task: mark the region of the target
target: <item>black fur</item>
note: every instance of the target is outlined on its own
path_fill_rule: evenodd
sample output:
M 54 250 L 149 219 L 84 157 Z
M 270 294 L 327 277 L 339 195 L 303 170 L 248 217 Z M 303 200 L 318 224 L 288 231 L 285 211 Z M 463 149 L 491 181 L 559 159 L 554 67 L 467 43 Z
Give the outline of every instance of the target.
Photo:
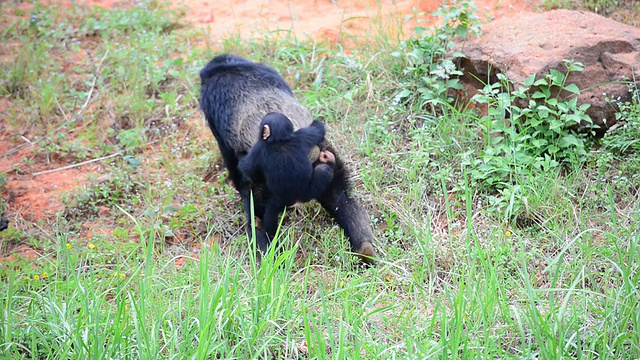
M 267 234 L 275 234 L 277 227 L 278 219 L 285 206 L 292 205 L 298 202 L 306 202 L 322 196 L 333 177 L 333 171 L 330 165 L 324 164 L 319 164 L 314 167 L 309 158 L 309 151 L 324 140 L 325 132 L 324 127 L 320 121 L 314 120 L 310 126 L 301 128 L 294 132 L 292 123 L 286 116 L 280 113 L 269 113 L 261 121 L 260 126 L 261 132 L 256 143 L 247 156 L 239 161 L 239 170 L 251 181 L 264 181 L 272 196 L 266 201 L 263 222 Z M 263 135 L 265 127 L 268 127 L 269 135 Z
M 240 160 L 239 165 L 241 172 L 251 180 L 264 179 L 268 188 L 279 203 L 280 207 L 291 205 L 297 202 L 306 202 L 322 196 L 333 176 L 332 167 L 326 164 L 318 164 L 314 167 L 310 161 L 308 155 L 312 148 L 324 141 L 325 131 L 323 124 L 315 119 L 310 126 L 301 128 L 294 132 L 292 123 L 287 117 L 279 113 L 269 113 L 261 120 L 260 129 L 268 126 L 271 134 L 264 140 L 262 134 L 247 156 Z
M 9 220 L 2 214 L 0 214 L 0 231 L 6 230 L 7 229 L 9 224 Z
M 247 156 L 261 135 L 261 122 L 268 113 L 280 113 L 290 120 L 294 129 L 308 128 L 313 122 L 313 118 L 307 109 L 296 100 L 285 80 L 273 69 L 263 64 L 251 62 L 237 56 L 227 54 L 215 57 L 201 70 L 200 75 L 202 83 L 200 105 L 211 130 L 217 141 L 224 161 L 234 185 L 242 197 L 247 218 L 247 233 L 251 235 L 252 223 L 256 228 L 256 240 L 260 251 L 266 251 L 277 227 L 278 218 L 266 215 L 274 213 L 280 214 L 288 202 L 277 203 L 272 210 L 266 208 L 274 203 L 274 194 L 282 191 L 259 176 L 253 176 L 251 181 L 244 177 L 238 166 L 239 160 Z M 350 191 L 349 174 L 335 150 L 326 141 L 322 141 L 319 149 L 332 152 L 335 156 L 335 163 L 332 167 L 333 175 L 325 189 L 314 196 L 336 221 L 350 241 L 352 251 L 368 264 L 374 261 L 373 236 L 368 215 Z M 299 164 L 308 163 L 308 151 L 299 151 L 305 158 Z M 251 218 L 251 196 L 253 196 L 255 220 Z M 329 165 L 316 163 L 316 168 Z M 297 186 L 308 186 L 303 183 Z

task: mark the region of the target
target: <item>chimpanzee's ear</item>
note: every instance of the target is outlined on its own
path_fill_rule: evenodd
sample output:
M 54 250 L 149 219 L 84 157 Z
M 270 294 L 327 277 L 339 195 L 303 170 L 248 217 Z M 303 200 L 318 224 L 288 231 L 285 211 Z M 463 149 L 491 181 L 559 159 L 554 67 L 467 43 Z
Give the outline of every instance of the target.
M 264 126 L 263 124 L 262 134 L 262 138 L 263 140 L 267 140 L 270 136 L 271 135 L 271 131 L 269 126 L 270 125 L 266 124 Z

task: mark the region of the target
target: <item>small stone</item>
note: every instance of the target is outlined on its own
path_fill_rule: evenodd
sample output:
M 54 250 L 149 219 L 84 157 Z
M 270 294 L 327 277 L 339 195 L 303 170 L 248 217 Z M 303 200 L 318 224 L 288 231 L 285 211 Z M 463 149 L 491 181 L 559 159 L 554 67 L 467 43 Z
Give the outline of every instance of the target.
M 98 213 L 99 216 L 105 218 L 109 216 L 110 214 L 110 208 L 106 206 L 100 206 Z

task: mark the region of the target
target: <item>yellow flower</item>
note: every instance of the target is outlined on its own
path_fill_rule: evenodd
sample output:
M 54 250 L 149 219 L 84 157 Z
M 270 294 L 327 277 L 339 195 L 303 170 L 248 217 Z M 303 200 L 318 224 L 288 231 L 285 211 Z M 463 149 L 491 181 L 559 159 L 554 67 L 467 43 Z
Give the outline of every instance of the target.
M 121 279 L 124 279 L 126 276 L 126 274 L 122 273 L 119 274 L 119 275 Z
M 511 232 L 507 230 L 505 233 L 505 234 L 507 237 L 511 237 L 512 233 Z
M 89 243 L 88 246 L 88 248 L 93 250 L 94 248 L 95 250 L 95 245 L 93 243 Z
M 47 272 L 43 272 L 42 275 L 43 280 L 44 278 L 48 278 L 48 276 L 49 276 Z
M 340 281 L 340 286 L 343 287 L 344 287 L 345 284 L 344 281 Z
M 33 280 L 37 281 L 40 280 L 40 276 L 36 274 L 36 275 L 33 276 Z
M 67 242 L 66 245 L 67 249 L 69 249 L 69 251 L 72 247 L 72 245 L 71 244 Z

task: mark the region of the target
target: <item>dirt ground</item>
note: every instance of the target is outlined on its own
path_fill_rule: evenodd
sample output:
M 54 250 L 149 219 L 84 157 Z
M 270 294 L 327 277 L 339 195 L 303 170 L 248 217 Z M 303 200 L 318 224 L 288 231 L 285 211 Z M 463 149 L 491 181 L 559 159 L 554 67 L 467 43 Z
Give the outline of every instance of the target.
M 196 26 L 206 28 L 212 39 L 220 39 L 227 33 L 239 33 L 244 37 L 258 36 L 265 31 L 290 30 L 300 37 L 309 36 L 317 39 L 322 38 L 334 41 L 342 41 L 346 35 L 362 35 L 377 27 L 377 23 L 397 26 L 405 16 L 413 14 L 414 10 L 430 14 L 440 6 L 441 1 L 437 0 L 299 0 L 292 1 L 276 0 L 183 0 L 188 9 L 187 16 Z M 522 11 L 535 11 L 535 2 L 527 0 L 475 0 L 481 18 L 513 16 Z M 410 34 L 416 23 L 408 20 L 402 24 L 403 34 Z
M 197 27 L 205 29 L 213 41 L 219 41 L 230 34 L 240 34 L 244 39 L 260 36 L 265 32 L 282 31 L 291 31 L 298 37 L 309 36 L 316 39 L 328 39 L 334 41 L 343 41 L 346 35 L 365 35 L 373 29 L 378 28 L 380 24 L 400 27 L 404 34 L 411 34 L 416 21 L 402 21 L 406 16 L 413 15 L 414 11 L 430 14 L 440 6 L 443 0 L 296 0 L 292 1 L 278 0 L 170 0 L 175 6 L 184 9 L 187 20 Z M 504 17 L 512 17 L 524 11 L 537 11 L 542 0 L 475 0 L 479 17 L 484 21 Z M 41 0 L 45 3 L 60 5 L 76 3 L 108 9 L 128 5 L 132 0 Z M 27 11 L 31 5 L 27 1 L 20 6 Z
M 415 22 L 401 20 L 415 11 L 431 13 L 441 4 L 438 0 L 300 0 L 291 1 L 277 0 L 172 0 L 175 5 L 184 9 L 187 21 L 204 30 L 209 36 L 214 47 L 226 34 L 238 33 L 244 38 L 256 37 L 268 31 L 293 31 L 296 36 L 328 40 L 343 43 L 347 42 L 351 35 L 365 35 L 382 27 L 395 28 L 398 35 L 411 34 Z M 99 163 L 43 174 L 37 174 L 47 170 L 58 169 L 68 165 L 34 151 L 37 145 L 29 144 L 35 140 L 9 134 L 0 122 L 0 173 L 4 173 L 8 182 L 2 196 L 7 202 L 9 207 L 7 215 L 15 227 L 22 221 L 34 222 L 49 219 L 64 207 L 59 194 L 86 183 L 86 175 L 100 170 Z M 524 11 L 536 11 L 539 1 L 529 0 L 476 0 L 480 18 L 484 20 L 502 17 L 514 17 Z M 125 6 L 132 0 L 74 0 L 79 3 L 106 8 Z M 0 99 L 0 120 L 3 116 L 9 101 Z M 20 5 L 27 12 L 32 4 L 25 2 Z M 62 3 L 58 0 L 48 0 L 58 5 Z

